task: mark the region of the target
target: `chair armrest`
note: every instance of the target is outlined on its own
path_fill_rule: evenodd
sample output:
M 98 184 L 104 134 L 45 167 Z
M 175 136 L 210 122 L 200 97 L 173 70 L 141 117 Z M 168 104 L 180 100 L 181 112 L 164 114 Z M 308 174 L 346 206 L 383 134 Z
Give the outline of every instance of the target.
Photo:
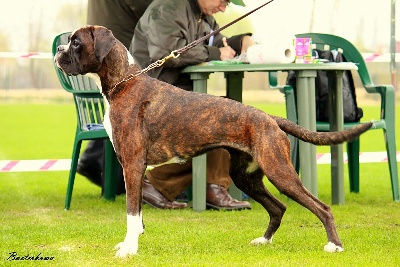
M 293 92 L 293 89 L 291 85 L 283 85 L 271 86 L 270 84 L 270 88 L 273 89 L 277 89 L 282 93 L 286 95 L 289 92 Z
M 71 90 L 66 90 L 69 92 L 75 95 L 97 95 L 102 96 L 101 92 L 98 90 L 89 89 L 87 90 L 79 90 L 73 89 Z
M 387 122 L 389 121 L 394 124 L 395 104 L 395 94 L 394 89 L 392 85 L 366 85 L 365 88 L 368 93 L 379 93 L 381 97 L 381 119 L 385 119 Z
M 293 90 L 293 88 L 289 85 L 279 85 L 278 82 L 278 72 L 274 71 L 268 73 L 269 83 L 269 87 L 272 89 L 278 89 L 281 93 L 285 94 L 285 91 L 289 90 Z
M 368 93 L 378 93 L 387 97 L 393 96 L 394 98 L 394 89 L 392 85 L 364 85 L 365 88 Z

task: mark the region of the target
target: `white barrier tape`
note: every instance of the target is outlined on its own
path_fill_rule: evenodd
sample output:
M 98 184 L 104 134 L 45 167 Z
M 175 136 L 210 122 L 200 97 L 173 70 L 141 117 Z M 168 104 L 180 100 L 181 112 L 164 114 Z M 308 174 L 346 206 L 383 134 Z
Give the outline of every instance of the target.
M 0 160 L 0 172 L 20 172 L 43 171 L 69 171 L 70 167 L 71 161 L 70 159 L 66 159 L 48 160 L 44 159 L 42 160 Z M 361 152 L 360 155 L 360 163 L 372 163 L 387 162 L 387 156 L 386 152 Z M 317 164 L 330 164 L 331 158 L 330 152 L 323 154 L 317 154 L 316 158 L 317 160 Z M 397 162 L 400 162 L 400 152 L 396 153 L 397 158 Z M 347 164 L 347 153 L 344 153 L 344 160 Z
M 53 58 L 52 53 L 46 52 L 0 52 L 0 58 L 7 58 L 13 59 L 23 58 L 21 59 L 27 58 L 25 59 L 34 58 L 51 59 Z M 363 59 L 364 57 L 365 62 L 385 62 L 387 63 L 391 61 L 391 54 L 389 53 L 362 53 Z M 400 53 L 396 53 L 396 62 L 400 62 Z
M 386 162 L 388 161 L 387 157 L 387 153 L 385 151 L 383 152 L 360 152 L 359 157 L 360 163 L 373 163 Z M 331 156 L 330 152 L 325 154 L 317 154 L 317 164 L 330 164 L 331 162 Z M 344 162 L 347 163 L 348 161 L 347 153 L 344 153 L 343 155 L 344 159 Z M 397 162 L 400 162 L 400 152 L 397 152 L 396 155 Z
M 391 62 L 391 54 L 389 53 L 362 53 L 362 55 L 364 59 L 365 62 L 381 62 L 386 63 Z M 395 58 L 396 62 L 400 62 L 400 53 L 396 53 Z
M 71 161 L 70 159 L 59 159 L 57 160 L 0 160 L 0 172 L 20 172 L 41 171 L 67 171 L 70 169 Z
M 42 52 L 0 52 L 0 58 L 7 58 L 16 59 L 20 58 L 24 59 L 36 58 L 49 59 L 53 58 L 52 53 Z

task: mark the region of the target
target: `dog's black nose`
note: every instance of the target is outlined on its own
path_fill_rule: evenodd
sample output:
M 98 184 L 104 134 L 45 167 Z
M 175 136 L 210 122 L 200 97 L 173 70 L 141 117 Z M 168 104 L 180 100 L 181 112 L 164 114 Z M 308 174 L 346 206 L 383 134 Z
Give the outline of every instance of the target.
M 57 52 L 61 52 L 64 51 L 64 47 L 61 45 L 57 47 Z

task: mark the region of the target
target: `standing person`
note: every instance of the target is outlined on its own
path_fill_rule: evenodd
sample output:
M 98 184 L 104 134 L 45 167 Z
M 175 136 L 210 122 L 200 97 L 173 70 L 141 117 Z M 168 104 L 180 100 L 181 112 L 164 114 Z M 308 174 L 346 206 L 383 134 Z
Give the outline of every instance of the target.
M 140 18 L 153 0 L 88 0 L 87 24 L 92 25 L 98 25 L 103 26 L 111 30 L 114 36 L 125 45 L 125 47 L 129 48 L 134 32 L 134 30 Z
M 243 0 L 154 0 L 140 19 L 135 30 L 130 50 L 136 62 L 143 68 L 168 55 L 174 50 L 181 48 L 213 31 L 218 29 L 218 25 L 212 15 L 218 12 L 224 12 L 229 3 L 244 6 Z M 218 32 L 214 37 L 180 55 L 178 58 L 167 60 L 163 66 L 150 70 L 148 75 L 186 90 L 193 91 L 193 84 L 188 74 L 181 74 L 182 69 L 188 66 L 211 60 L 224 60 L 231 59 L 242 52 L 246 51 L 249 46 L 254 44 L 249 33 L 234 36 L 228 39 Z M 192 182 L 192 161 L 182 164 L 168 164 L 157 167 L 147 172 L 144 181 L 143 200 L 154 207 L 163 208 L 167 202 L 172 201 Z M 208 207 L 218 209 L 244 209 L 251 208 L 248 202 L 235 200 L 229 194 L 227 190 L 232 182 L 229 173 L 229 153 L 223 149 L 217 149 L 207 153 L 207 176 L 206 203 Z

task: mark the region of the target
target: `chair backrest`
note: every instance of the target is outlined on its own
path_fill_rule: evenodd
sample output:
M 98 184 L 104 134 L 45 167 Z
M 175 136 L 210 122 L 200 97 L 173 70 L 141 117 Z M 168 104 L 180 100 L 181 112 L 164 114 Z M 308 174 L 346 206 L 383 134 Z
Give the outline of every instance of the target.
M 347 61 L 352 62 L 357 64 L 358 68 L 358 72 L 363 85 L 373 85 L 372 81 L 367 68 L 364 60 L 361 54 L 355 46 L 347 40 L 341 37 L 335 35 L 320 33 L 304 33 L 300 34 L 296 34 L 296 37 L 302 38 L 303 37 L 308 37 L 312 38 L 312 43 L 315 44 L 317 49 L 324 50 L 341 50 L 342 55 L 343 54 Z
M 65 90 L 73 94 L 76 107 L 79 126 L 81 130 L 89 130 L 92 126 L 97 125 L 102 123 L 104 117 L 105 109 L 103 98 L 98 87 L 92 79 L 88 77 L 80 75 L 74 76 L 69 76 L 57 68 L 55 64 L 54 65 L 57 75 L 62 86 Z M 67 44 L 70 31 L 56 36 L 53 42 L 52 51 L 53 56 L 55 56 L 58 46 Z

